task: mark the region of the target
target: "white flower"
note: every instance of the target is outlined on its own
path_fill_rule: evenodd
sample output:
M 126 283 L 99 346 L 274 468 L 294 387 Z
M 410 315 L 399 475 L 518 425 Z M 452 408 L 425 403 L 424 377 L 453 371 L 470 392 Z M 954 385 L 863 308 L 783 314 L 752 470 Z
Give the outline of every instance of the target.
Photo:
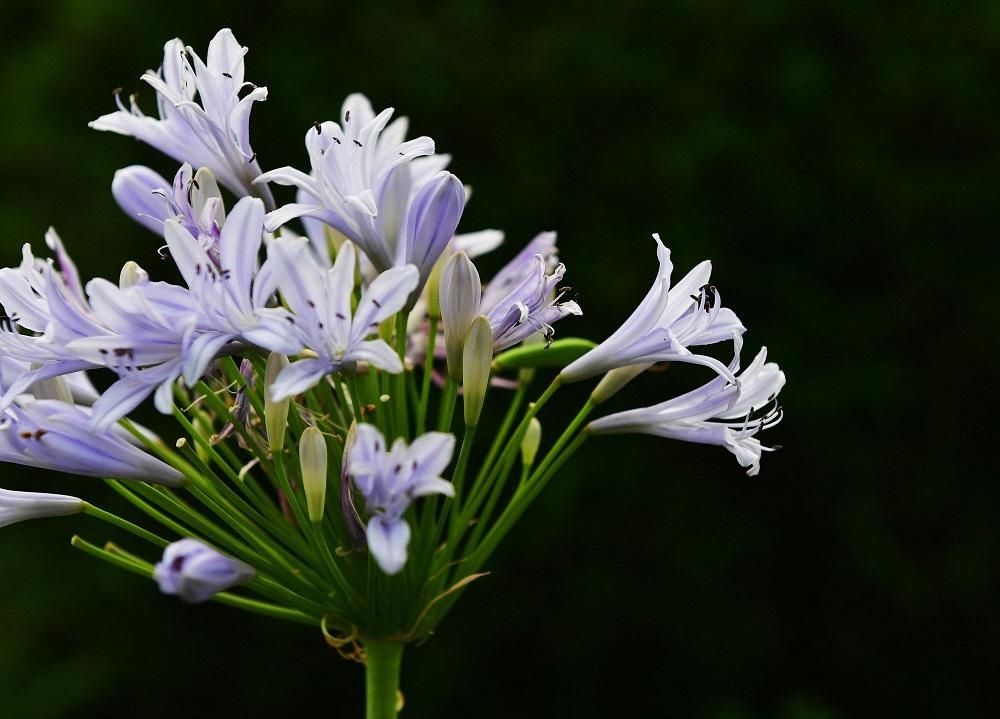
M 0 527 L 5 527 L 21 521 L 38 518 L 72 515 L 82 512 L 85 504 L 81 499 L 65 495 L 17 491 L 0 489 Z

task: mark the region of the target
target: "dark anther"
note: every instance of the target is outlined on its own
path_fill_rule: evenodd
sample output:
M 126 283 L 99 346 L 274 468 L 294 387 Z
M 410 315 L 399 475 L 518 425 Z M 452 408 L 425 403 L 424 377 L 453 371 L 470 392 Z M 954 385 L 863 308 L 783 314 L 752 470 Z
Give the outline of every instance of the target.
M 319 122 L 318 121 L 314 121 L 313 126 L 317 134 L 317 135 L 321 134 L 321 126 Z
M 101 355 L 107 355 L 109 350 L 102 348 L 98 350 Z
M 252 164 L 256 160 L 257 156 L 258 155 L 254 152 L 248 160 L 248 163 Z
M 49 432 L 44 429 L 40 428 L 35 431 L 34 435 L 34 439 L 39 440 Z
M 383 306 L 382 305 L 378 300 L 373 298 L 372 301 L 372 302 L 377 308 L 381 308 Z
M 350 110 L 347 110 L 345 114 L 345 123 L 349 122 L 350 120 Z
M 316 306 L 316 304 L 311 300 L 307 300 L 307 305 L 311 308 L 315 308 Z
M 346 316 L 342 313 L 340 312 L 336 312 L 335 314 L 337 318 L 342 320 L 346 320 Z
M 289 323 L 294 325 L 295 323 L 294 318 L 290 316 L 286 316 L 285 318 Z
M 21 431 L 19 434 L 20 437 L 24 439 L 29 439 L 32 437 L 32 433 L 29 431 Z
M 201 266 L 200 264 L 196 264 L 195 268 L 196 272 L 196 276 L 200 275 L 201 270 Z
M 223 72 L 222 75 L 227 78 L 232 79 L 232 75 L 231 74 L 227 72 Z
M 120 95 L 123 91 L 123 87 L 119 86 L 113 90 L 113 95 L 116 96 Z
M 342 144 L 340 139 L 335 137 L 330 138 L 339 145 Z
M 396 464 L 394 468 L 394 473 L 398 474 L 401 471 L 402 467 L 400 464 Z
M 362 143 L 356 139 L 353 140 L 353 141 L 355 145 L 356 145 L 360 148 L 363 147 Z
M 191 182 L 191 183 L 196 189 L 201 190 L 200 185 L 195 178 L 192 177 Z

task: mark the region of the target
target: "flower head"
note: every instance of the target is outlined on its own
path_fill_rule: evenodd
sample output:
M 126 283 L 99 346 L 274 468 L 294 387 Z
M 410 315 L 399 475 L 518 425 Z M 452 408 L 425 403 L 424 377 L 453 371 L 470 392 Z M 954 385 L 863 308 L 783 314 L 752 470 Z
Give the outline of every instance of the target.
M 706 365 L 732 380 L 732 374 L 724 364 L 711 357 L 692 353 L 688 348 L 730 340 L 738 342 L 745 328 L 733 311 L 721 306 L 721 298 L 716 288 L 709 284 L 711 262 L 701 262 L 671 289 L 670 282 L 672 266 L 669 251 L 654 233 L 659 264 L 656 280 L 641 303 L 623 325 L 601 344 L 566 367 L 560 374 L 565 382 L 578 381 L 619 368 L 637 366 L 644 368 L 661 361 L 680 361 Z
M 169 545 L 164 552 L 163 558 L 154 568 L 154 578 L 163 593 L 177 596 L 187 603 L 199 603 L 207 601 L 218 593 L 252 580 L 256 573 L 252 567 L 220 553 L 214 549 L 195 539 L 183 539 Z
M 720 376 L 698 389 L 654 406 L 616 413 L 591 422 L 588 429 L 595 434 L 642 433 L 691 442 L 723 446 L 735 455 L 740 465 L 748 468 L 748 475 L 756 475 L 759 471 L 762 452 L 774 449 L 763 446 L 755 434 L 780 422 L 782 413 L 776 399 L 785 382 L 785 376 L 776 363 L 766 363 L 766 348 L 762 348 L 751 364 L 738 376 L 735 384 Z
M 311 165 L 310 175 L 289 166 L 269 171 L 256 180 L 294 186 L 300 189 L 300 202 L 281 207 L 268 215 L 267 226 L 270 231 L 297 217 L 315 218 L 329 225 L 357 244 L 378 271 L 408 264 L 416 265 L 423 285 L 434 264 L 452 238 L 465 206 L 466 194 L 457 177 L 443 170 L 449 158 L 434 155 L 434 142 L 427 136 L 404 142 L 407 125 L 405 117 L 389 123 L 393 110 L 387 109 L 376 115 L 366 97 L 357 94 L 349 96 L 343 105 L 341 123 L 318 123 L 307 131 L 305 141 Z
M 451 460 L 455 443 L 454 435 L 434 432 L 419 436 L 409 446 L 401 439 L 397 439 L 389 449 L 382 435 L 373 425 L 359 424 L 347 457 L 347 471 L 365 500 L 365 509 L 368 519 L 366 534 L 369 551 L 386 574 L 397 574 L 405 564 L 411 529 L 402 517 L 414 499 L 433 494 L 453 495 L 454 487 L 440 476 Z
M 324 376 L 362 360 L 394 374 L 403 371 L 402 363 L 395 351 L 382 339 L 367 340 L 381 322 L 401 310 L 418 281 L 416 269 L 410 264 L 381 273 L 364 291 L 353 314 L 350 306 L 355 284 L 356 253 L 352 243 L 343 244 L 332 269 L 322 269 L 310 251 L 308 241 L 302 238 L 274 240 L 269 249 L 269 264 L 273 264 L 274 278 L 294 316 L 288 330 L 302 345 L 315 353 L 318 357 L 298 360 L 282 371 L 271 386 L 272 399 L 278 400 L 303 392 L 316 384 Z
M 204 167 L 195 172 L 189 164 L 184 163 L 175 175 L 172 183 L 168 183 L 163 177 L 148 167 L 137 165 L 130 166 L 117 171 L 112 182 L 112 192 L 120 207 L 133 219 L 162 237 L 164 233 L 164 223 L 169 219 L 177 220 L 193 236 L 209 243 L 206 249 L 214 253 L 217 260 L 217 249 L 210 246 L 218 242 L 225 219 L 225 208 L 217 182 L 209 169 Z
M 208 167 L 221 183 L 238 195 L 261 194 L 269 204 L 274 204 L 266 185 L 254 186 L 253 181 L 260 173 L 260 167 L 250 145 L 249 120 L 253 103 L 266 99 L 267 89 L 244 81 L 244 59 L 247 49 L 237 42 L 231 30 L 223 29 L 210 41 L 206 63 L 178 38 L 165 43 L 163 63 L 159 71 L 148 71 L 141 78 L 157 92 L 159 118 L 147 116 L 139 109 L 135 95 L 131 95 L 129 108 L 116 97 L 119 109 L 90 123 L 92 128 L 134 137 L 180 162 L 185 162 L 195 167 Z

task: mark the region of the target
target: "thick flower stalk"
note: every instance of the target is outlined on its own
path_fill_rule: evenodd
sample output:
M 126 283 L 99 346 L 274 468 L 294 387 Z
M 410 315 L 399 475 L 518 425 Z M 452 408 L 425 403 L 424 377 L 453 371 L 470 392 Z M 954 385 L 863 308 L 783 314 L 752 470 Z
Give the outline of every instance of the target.
M 38 258 L 27 244 L 0 277 L 0 461 L 103 480 L 132 506 L 129 518 L 109 512 L 80 497 L 0 488 L 0 527 L 31 519 L 81 515 L 105 523 L 117 541 L 100 544 L 73 536 L 73 547 L 143 578 L 188 604 L 210 601 L 313 628 L 337 653 L 366 664 L 368 717 L 395 717 L 404 646 L 428 639 L 469 585 L 482 577 L 496 547 L 590 435 L 639 433 L 725 448 L 753 475 L 768 448 L 757 437 L 781 419 L 776 397 L 786 378 L 762 351 L 740 372 L 744 327 L 710 282 L 711 265 L 702 262 L 672 287 L 669 251 L 656 236 L 658 265 L 655 282 L 631 316 L 602 343 L 554 335 L 583 311 L 563 281 L 567 268 L 557 257 L 554 233 L 540 233 L 484 284 L 474 259 L 504 240 L 496 229 L 456 235 L 468 193 L 426 136 L 406 141 L 406 121 L 375 111 L 361 94 L 348 97 L 339 122 L 319 123 L 307 132 L 308 170 L 285 167 L 262 174 L 250 144 L 249 113 L 267 92 L 244 81 L 244 49 L 223 29 L 210 44 L 206 62 L 177 40 L 167 43 L 162 68 L 142 76 L 157 92 L 160 118 L 145 117 L 135 102 L 95 121 L 93 127 L 137 137 L 181 163 L 171 182 L 145 166 L 123 167 L 111 182 L 112 195 L 127 216 L 158 237 L 136 260 L 125 261 L 116 280 L 83 279 L 54 230 L 45 237 L 52 258 Z M 643 380 L 660 402 L 591 419 L 596 408 L 655 363 L 686 362 L 711 375 L 702 387 L 668 398 L 654 375 Z M 540 417 L 562 384 L 604 376 L 567 426 Z M 149 401 L 177 423 L 162 439 L 131 416 Z M 734 359 L 728 365 L 696 349 L 731 341 Z M 276 203 L 267 183 L 296 187 L 295 202 Z M 623 491 L 645 491 L 641 477 L 632 477 Z M 548 374 L 550 383 L 538 393 L 531 386 Z M 175 267 L 150 264 L 157 252 Z

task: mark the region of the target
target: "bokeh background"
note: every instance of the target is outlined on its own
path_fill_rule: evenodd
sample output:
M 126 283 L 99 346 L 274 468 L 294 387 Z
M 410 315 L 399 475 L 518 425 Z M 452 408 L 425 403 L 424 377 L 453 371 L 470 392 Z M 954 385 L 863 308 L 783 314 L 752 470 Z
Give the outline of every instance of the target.
M 452 169 L 476 189 L 462 227 L 505 229 L 509 245 L 484 263 L 487 274 L 536 231 L 554 229 L 586 316 L 560 325 L 560 333 L 605 336 L 638 303 L 655 270 L 651 231 L 663 233 L 680 271 L 709 256 L 725 299 L 749 324 L 748 352 L 765 343 L 787 372 L 786 421 L 768 439 L 784 446 L 749 480 L 724 450 L 631 437 L 592 442 L 531 511 L 433 640 L 408 654 L 403 680 L 408 717 L 550 717 L 687 716 L 723 719 L 991 715 L 996 707 L 998 508 L 1000 489 L 973 459 L 988 454 L 998 271 L 994 224 L 1000 181 L 1000 8 L 994 3 L 632 2 L 567 4 L 462 0 L 434 4 L 274 2 L 140 4 L 125 0 L 28 2 L 1 0 L 4 48 L 0 56 L 0 251 L 4 265 L 18 262 L 20 247 L 56 225 L 85 274 L 111 276 L 130 257 L 158 273 L 157 239 L 119 213 L 108 191 L 115 168 L 142 161 L 171 177 L 173 164 L 130 139 L 89 131 L 85 123 L 112 108 L 112 88 L 137 89 L 149 112 L 153 96 L 136 78 L 159 63 L 162 42 L 177 35 L 202 51 L 217 28 L 229 25 L 250 49 L 247 77 L 270 88 L 270 100 L 254 109 L 253 142 L 265 168 L 305 163 L 302 135 L 314 120 L 334 119 L 345 94 L 362 89 L 378 107 L 393 105 L 455 158 Z M 0 533 L 0 715 L 16 718 L 139 716 L 360 716 L 362 670 L 335 657 L 314 633 L 212 606 L 189 608 L 69 548 L 71 533 L 104 540 L 107 529 L 81 518 L 22 524 Z M 4 466 L 0 471 L 5 488 L 58 487 L 114 503 L 100 484 Z M 622 407 L 689 386 L 704 376 L 681 368 L 640 380 L 615 402 Z

